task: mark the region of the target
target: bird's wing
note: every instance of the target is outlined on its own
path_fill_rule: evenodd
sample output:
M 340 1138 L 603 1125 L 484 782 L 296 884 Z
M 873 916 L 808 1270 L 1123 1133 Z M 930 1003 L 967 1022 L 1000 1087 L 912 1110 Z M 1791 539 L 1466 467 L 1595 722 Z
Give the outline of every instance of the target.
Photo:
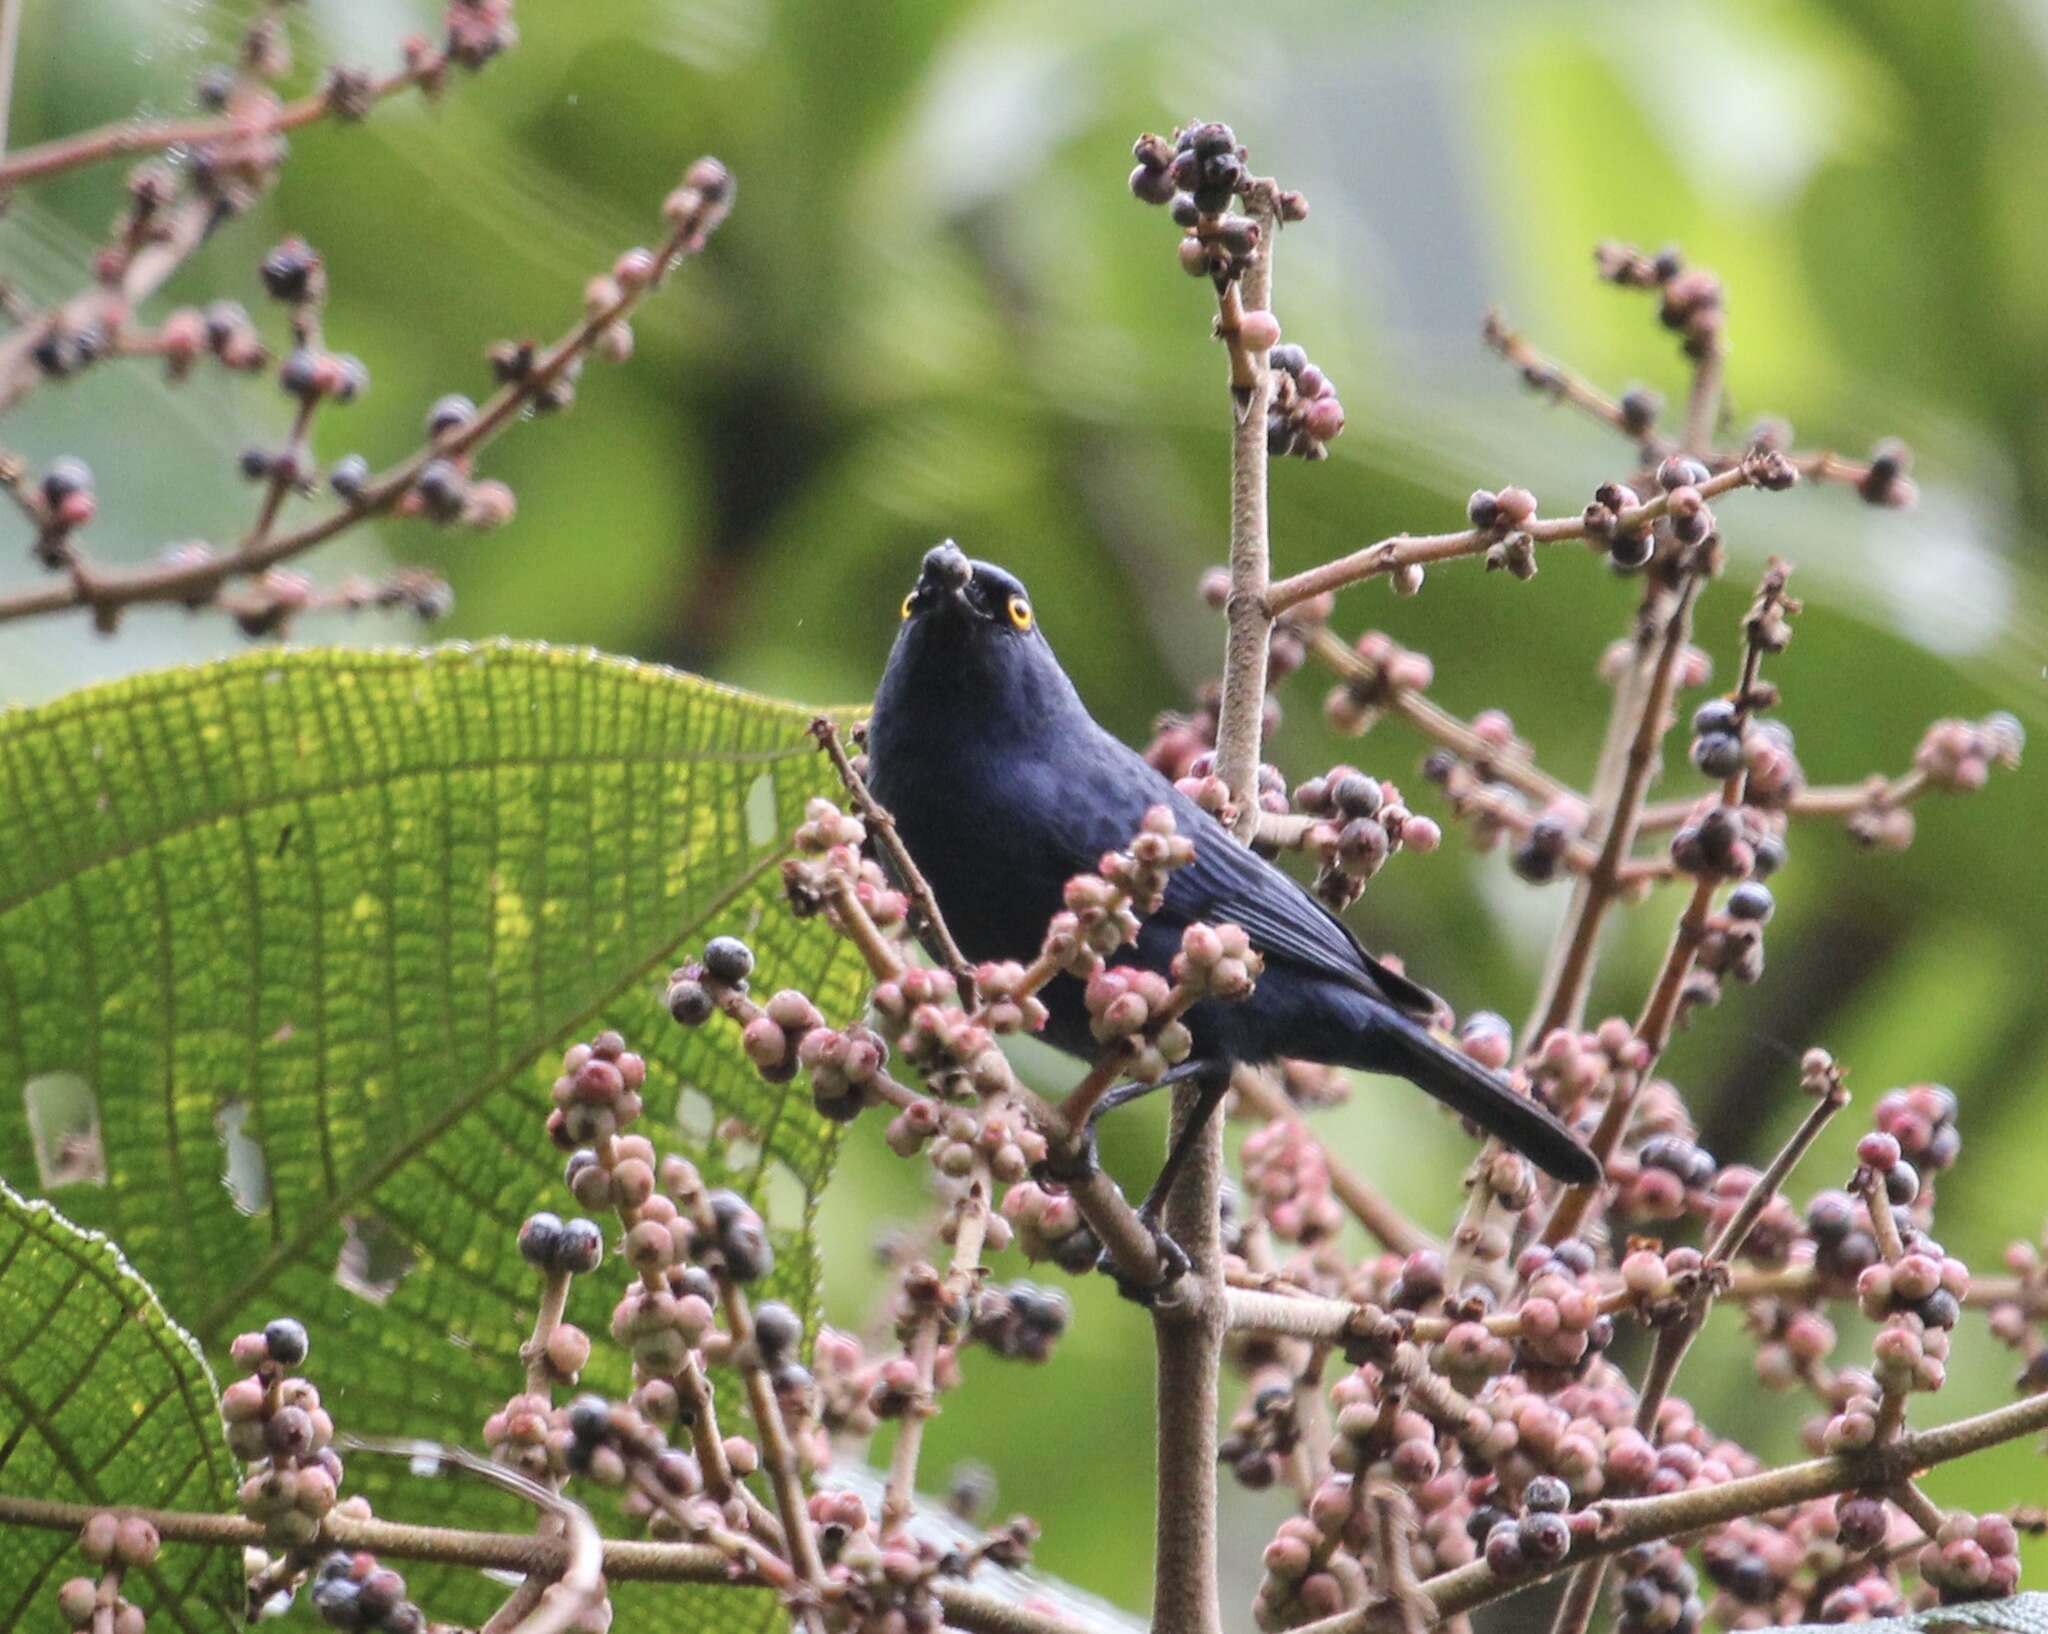
M 1283 870 L 1247 849 L 1134 751 L 1091 722 L 1088 731 L 1042 768 L 1035 796 L 1050 818 L 1043 831 L 1062 835 L 1073 872 L 1095 868 L 1103 851 L 1128 845 L 1147 807 L 1164 802 L 1173 811 L 1179 830 L 1195 842 L 1194 860 L 1171 875 L 1160 918 L 1173 923 L 1238 923 L 1265 957 L 1321 974 L 1383 999 L 1415 1019 L 1433 1023 L 1445 1010 L 1438 996 L 1374 959 L 1335 915 Z M 1113 788 L 1120 797 L 1104 803 L 1093 796 Z
M 1348 927 L 1289 875 L 1234 840 L 1219 824 L 1185 800 L 1186 812 L 1176 807 L 1177 822 L 1197 843 L 1193 861 L 1172 874 L 1163 913 L 1177 920 L 1237 923 L 1269 960 L 1278 959 L 1371 991 L 1418 1020 L 1433 1021 L 1443 1012 L 1442 1001 L 1419 984 L 1385 966 L 1362 947 Z

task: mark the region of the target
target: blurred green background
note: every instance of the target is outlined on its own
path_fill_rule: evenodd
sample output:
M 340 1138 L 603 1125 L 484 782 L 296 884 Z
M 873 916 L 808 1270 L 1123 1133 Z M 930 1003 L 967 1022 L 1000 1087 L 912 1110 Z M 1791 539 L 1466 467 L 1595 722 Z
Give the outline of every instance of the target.
M 1678 244 L 1729 281 L 1732 414 L 1785 414 L 1803 442 L 1858 453 L 1889 432 L 1915 445 L 1923 502 L 1909 514 L 1870 511 L 1841 491 L 1734 497 L 1720 508 L 1733 568 L 1700 617 L 1725 682 L 1747 586 L 1767 552 L 1793 557 L 1808 611 L 1775 674 L 1816 781 L 1903 768 L 1927 719 L 2003 707 L 2044 728 L 2042 525 L 2048 512 L 2048 11 L 2033 3 L 1274 5 L 625 0 L 525 0 L 522 48 L 434 107 L 401 100 L 362 128 L 301 134 L 279 194 L 197 257 L 166 298 L 258 297 L 253 266 L 279 232 L 304 232 L 331 268 L 330 340 L 371 366 L 369 399 L 324 417 L 321 452 L 398 456 L 441 391 L 484 392 L 486 342 L 561 329 L 587 276 L 659 230 L 657 203 L 691 157 L 714 151 L 739 177 L 738 207 L 708 253 L 646 310 L 630 365 L 592 365 L 574 413 L 498 443 L 484 464 L 519 491 L 518 523 L 485 539 L 393 526 L 310 559 L 317 577 L 394 561 L 432 563 L 457 591 L 449 635 L 587 643 L 821 703 L 869 692 L 919 552 L 944 535 L 1023 574 L 1050 636 L 1101 717 L 1131 738 L 1218 667 L 1221 634 L 1194 581 L 1223 552 L 1227 413 L 1205 291 L 1177 273 L 1170 225 L 1124 192 L 1130 137 L 1193 116 L 1231 119 L 1259 168 L 1310 194 L 1314 216 L 1279 246 L 1276 310 L 1340 387 L 1350 424 L 1328 464 L 1274 470 L 1276 565 L 1294 570 L 1396 530 L 1453 527 L 1469 488 L 1520 480 L 1562 512 L 1630 462 L 1602 431 L 1530 398 L 1476 343 L 1487 304 L 1600 382 L 1683 392 L 1680 360 L 1641 299 L 1598 286 L 1587 253 L 1600 236 Z M 1929 801 L 1910 854 L 1872 859 L 1824 828 L 1796 834 L 1764 984 L 1710 1013 L 1668 1056 L 1718 1154 L 1757 1158 L 1796 1117 L 1793 1060 L 1818 1041 L 1852 1065 L 1864 1105 L 1890 1084 L 1941 1078 L 1962 1095 L 1965 1150 L 1940 1216 L 1947 1245 L 1982 1267 L 2042 1224 L 2048 1036 L 2040 946 L 2042 774 L 2028 769 L 1972 801 Z M 1087 1285 L 1075 1331 L 1044 1370 L 971 1359 L 970 1383 L 931 1432 L 929 1476 L 970 1454 L 995 1468 L 1004 1505 L 1042 1518 L 1046 1568 L 1136 1608 L 1149 1579 L 1150 1351 L 1142 1315 Z M 1345 597 L 1338 628 L 1380 627 L 1434 656 L 1446 706 L 1506 706 L 1555 771 L 1583 782 L 1607 701 L 1592 667 L 1635 595 L 1578 552 L 1556 551 L 1530 585 L 1459 563 L 1402 603 L 1373 585 Z M 38 394 L 4 433 L 31 461 L 77 452 L 99 472 L 102 555 L 137 560 L 171 540 L 230 535 L 250 512 L 233 457 L 285 423 L 274 384 L 205 376 L 174 392 L 132 364 Z M 15 146 L 127 113 L 180 111 L 252 0 L 29 0 L 10 140 Z M 1388 869 L 1353 917 L 1459 1005 L 1522 1015 L 1563 892 L 1534 892 L 1457 841 Z M 234 649 L 220 621 L 147 610 L 108 643 L 77 622 L 0 629 L 0 701 L 40 699 L 88 679 Z M 1432 1226 L 1450 1221 L 1463 1139 L 1416 1097 L 1371 1086 L 1323 1125 L 1336 1145 Z M 866 1241 L 918 1208 L 920 1175 L 858 1128 L 825 1208 L 831 1317 L 864 1324 L 876 1283 Z M 0 219 L 0 268 L 36 301 L 70 290 L 118 201 L 118 166 L 35 189 Z M 397 38 L 436 11 L 418 0 L 313 0 L 294 20 L 303 63 L 393 63 Z M 1730 1319 L 1689 1366 L 1687 1389 L 1713 1422 L 1783 1453 L 1801 1410 L 1755 1393 Z M 1311 677 L 1290 684 L 1278 756 L 1298 775 L 1352 756 L 1437 810 L 1398 728 L 1346 747 L 1327 735 Z M 1661 897 L 1614 942 L 1601 1007 L 1634 1008 L 1677 908 Z M 2012 1448 L 1933 1480 L 1938 1497 L 1989 1506 L 2044 1489 L 2039 1459 Z M 1923 1422 L 2001 1400 L 2013 1361 L 1975 1332 Z M 1226 1603 L 1244 1605 L 1273 1503 L 1231 1497 Z M 1120 1173 L 1143 1175 L 1157 1148 L 1158 1112 L 1128 1113 L 1107 1148 Z M 310 621 L 297 639 L 415 642 L 410 623 Z M 1846 1173 L 1852 1114 L 1798 1178 L 1799 1196 Z

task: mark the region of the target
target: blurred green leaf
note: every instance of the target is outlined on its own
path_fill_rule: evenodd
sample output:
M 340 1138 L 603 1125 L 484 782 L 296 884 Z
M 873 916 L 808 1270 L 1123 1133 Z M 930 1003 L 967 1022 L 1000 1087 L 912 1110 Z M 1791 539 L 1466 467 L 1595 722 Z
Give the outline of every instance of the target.
M 50 1207 L 0 1185 L 0 1490 L 46 1500 L 224 1511 L 234 1503 L 235 1473 L 217 1418 L 215 1381 L 195 1341 L 171 1320 L 151 1289 L 105 1236 L 80 1229 Z M 127 1576 L 122 1590 L 162 1629 L 201 1630 L 240 1626 L 242 1591 L 238 1551 L 180 1547 Z M 88 1569 L 67 1532 L 0 1527 L 0 1628 L 36 1631 L 65 1629 L 54 1598 L 57 1583 Z

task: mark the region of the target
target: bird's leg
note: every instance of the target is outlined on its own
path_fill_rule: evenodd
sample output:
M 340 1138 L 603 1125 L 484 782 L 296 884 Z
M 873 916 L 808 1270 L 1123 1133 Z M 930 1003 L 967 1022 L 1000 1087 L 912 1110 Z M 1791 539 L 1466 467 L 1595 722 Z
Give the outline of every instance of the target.
M 1032 1167 L 1032 1179 L 1070 1186 L 1087 1182 L 1099 1169 L 1098 1146 L 1095 1126 L 1105 1113 L 1160 1089 L 1183 1082 L 1199 1074 L 1207 1064 L 1189 1060 L 1174 1067 L 1152 1082 L 1126 1081 L 1106 1091 L 1089 1110 L 1082 1130 L 1074 1137 L 1072 1151 L 1065 1156 L 1050 1155 Z
M 1116 1281 L 1120 1292 L 1139 1303 L 1150 1306 L 1162 1291 L 1188 1272 L 1191 1263 L 1186 1253 L 1160 1225 L 1158 1217 L 1168 1193 L 1229 1086 L 1232 1073 L 1229 1064 L 1204 1060 L 1184 1062 L 1151 1085 L 1130 1086 L 1121 1098 L 1126 1100 L 1152 1089 L 1193 1080 L 1200 1087 L 1198 1098 L 1137 1214 L 1153 1236 L 1160 1256 L 1160 1280 L 1153 1286 L 1141 1287 L 1126 1281 L 1105 1253 L 1103 1266 Z
M 1179 1131 L 1159 1173 L 1139 1209 L 1139 1216 L 1149 1224 L 1155 1221 L 1174 1182 L 1230 1086 L 1231 1070 L 1229 1063 L 1209 1061 L 1189 1061 L 1161 1078 L 1160 1085 L 1193 1079 L 1199 1086 L 1199 1094 L 1186 1122 Z

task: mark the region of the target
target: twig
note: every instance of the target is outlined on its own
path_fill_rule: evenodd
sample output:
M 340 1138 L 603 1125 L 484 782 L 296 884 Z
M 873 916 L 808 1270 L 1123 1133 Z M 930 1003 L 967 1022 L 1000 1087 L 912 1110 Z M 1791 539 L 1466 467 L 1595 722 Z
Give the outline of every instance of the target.
M 1164 1204 L 1165 1227 L 1190 1259 L 1173 1300 L 1155 1305 L 1157 1460 L 1154 1586 L 1154 1623 L 1177 1634 L 1221 1634 L 1216 1507 L 1219 1383 L 1224 1327 L 1219 1214 L 1223 1170 L 1222 1119 L 1211 1115 Z M 1262 356 L 1248 393 L 1233 393 L 1228 631 L 1215 763 L 1236 804 L 1233 832 L 1248 842 L 1258 821 L 1258 776 L 1272 616 L 1264 604 L 1269 568 L 1266 412 L 1272 373 Z M 1253 310 L 1270 310 L 1273 244 L 1278 223 L 1270 186 L 1243 193 L 1261 230 L 1242 280 L 1242 300 Z M 1189 1084 L 1175 1089 L 1171 1139 L 1177 1139 L 1196 1109 L 1202 1089 Z
M 1274 583 L 1264 593 L 1264 610 L 1270 619 L 1303 601 L 1411 565 L 1420 565 L 1484 554 L 1505 536 L 1499 528 L 1472 528 L 1436 535 L 1393 535 L 1353 553 Z M 1589 526 L 1584 515 L 1532 520 L 1515 530 L 1540 544 L 1587 539 Z M 1701 499 L 1710 499 L 1737 489 L 1760 485 L 1764 467 L 1757 461 L 1747 459 L 1697 485 Z M 1661 493 L 1617 515 L 1619 530 L 1632 533 L 1666 516 L 1671 496 Z
M 1267 501 L 1268 467 L 1266 411 L 1272 387 L 1270 369 L 1264 357 L 1257 357 L 1254 380 L 1242 389 L 1232 436 L 1229 563 L 1230 585 L 1226 607 L 1228 631 L 1218 721 L 1216 772 L 1229 790 L 1235 810 L 1231 826 L 1238 839 L 1249 842 L 1258 820 L 1258 779 L 1271 626 L 1280 609 L 1271 605 L 1268 590 L 1270 559 Z M 1262 230 L 1242 279 L 1242 299 L 1252 310 L 1271 310 L 1272 250 L 1278 217 L 1270 213 L 1255 217 Z
M 240 142 L 286 134 L 327 118 L 334 110 L 333 99 L 323 90 L 281 105 L 261 120 L 232 116 L 145 121 L 123 120 L 23 149 L 0 162 L 0 192 L 81 167 L 110 160 L 228 141 Z M 373 82 L 367 90 L 371 102 L 379 102 L 409 86 L 444 73 L 448 62 L 440 53 L 426 53 L 417 62 Z
M 1498 309 L 1489 310 L 1481 332 L 1485 344 L 1522 373 L 1525 382 L 1533 389 L 1572 406 L 1637 444 L 1644 462 L 1654 464 L 1674 451 L 1671 441 L 1657 435 L 1653 424 L 1640 421 L 1625 410 L 1623 403 L 1527 343 L 1523 337 L 1509 328 Z
M 367 483 L 356 500 L 299 529 L 260 540 L 252 533 L 233 551 L 194 561 L 164 561 L 124 571 L 102 571 L 85 584 L 74 579 L 0 594 L 0 623 L 87 605 L 104 617 L 139 603 L 204 603 L 229 579 L 256 575 L 396 506 L 432 460 L 470 455 L 512 424 L 586 352 L 603 332 L 626 317 L 676 262 L 699 252 L 729 208 L 730 188 L 723 185 L 677 223 L 656 254 L 654 271 L 645 284 L 622 291 L 617 299 L 585 317 L 536 359 L 532 369 L 493 394 L 469 423 L 418 450 Z
M 330 1513 L 322 1523 L 322 1544 L 392 1558 L 544 1576 L 560 1575 L 571 1554 L 566 1541 L 523 1533 L 476 1531 L 402 1523 Z M 606 1580 L 753 1586 L 750 1579 L 735 1579 L 727 1554 L 707 1544 L 603 1539 L 599 1563 Z M 943 1576 L 931 1583 L 949 1625 L 977 1634 L 1086 1634 L 1072 1622 L 1003 1600 Z M 142 1515 L 167 1542 L 231 1548 L 262 1547 L 267 1536 L 261 1524 L 240 1515 L 113 1506 L 116 1513 Z M 0 1494 L 0 1523 L 74 1532 L 106 1507 Z
M 876 800 L 848 756 L 836 726 L 828 717 L 820 716 L 811 721 L 810 732 L 825 751 L 866 827 L 886 856 L 891 869 L 915 905 L 925 931 L 958 986 L 964 1008 L 973 1009 L 976 999 L 974 969 L 951 935 L 929 885 L 902 842 L 892 815 Z
M 549 1486 L 463 1449 L 420 1439 L 366 1437 L 349 1434 L 339 1438 L 343 1449 L 407 1459 L 416 1471 L 424 1460 L 445 1466 L 529 1501 L 555 1524 L 551 1536 L 566 1542 L 566 1553 L 558 1582 L 562 1592 L 550 1602 L 542 1590 L 533 1609 L 516 1624 L 516 1634 L 559 1634 L 585 1612 L 604 1601 L 603 1541 L 587 1510 Z M 541 1580 L 529 1576 L 528 1585 Z
M 921 1322 L 907 1349 L 917 1369 L 918 1385 L 902 1421 L 892 1455 L 882 1507 L 880 1535 L 885 1540 L 897 1533 L 915 1513 L 916 1480 L 925 1422 L 933 1410 L 934 1377 L 946 1310 L 960 1307 L 972 1298 L 982 1274 L 981 1256 L 986 1236 L 992 1182 L 985 1159 L 977 1158 L 966 1196 L 960 1205 L 952 1258 L 941 1297 Z

